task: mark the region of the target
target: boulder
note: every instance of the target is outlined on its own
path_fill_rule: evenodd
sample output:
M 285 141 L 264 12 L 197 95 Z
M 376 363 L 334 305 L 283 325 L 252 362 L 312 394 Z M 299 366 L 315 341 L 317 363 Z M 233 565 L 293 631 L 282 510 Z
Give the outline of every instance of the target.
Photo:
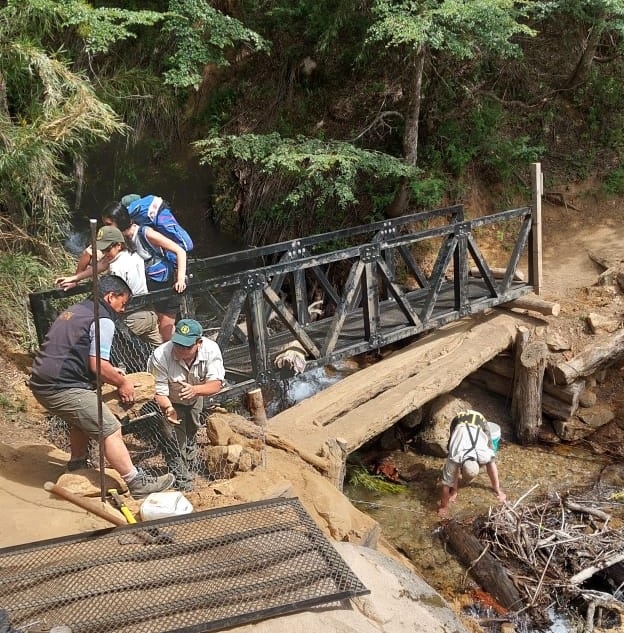
M 453 418 L 460 412 L 464 410 L 473 408 L 471 404 L 463 400 L 457 398 L 449 394 L 445 394 L 432 401 L 429 412 L 429 420 L 425 422 L 422 429 L 416 436 L 416 440 L 419 450 L 426 454 L 438 457 L 445 457 L 447 454 L 447 448 L 449 437 L 450 424 Z

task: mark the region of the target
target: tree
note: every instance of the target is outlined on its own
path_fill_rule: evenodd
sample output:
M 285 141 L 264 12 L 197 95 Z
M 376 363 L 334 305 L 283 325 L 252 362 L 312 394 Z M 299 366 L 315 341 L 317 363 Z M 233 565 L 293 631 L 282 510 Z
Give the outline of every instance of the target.
M 432 62 L 437 51 L 442 51 L 456 59 L 469 59 L 492 52 L 502 55 L 520 55 L 520 49 L 513 39 L 514 35 L 535 33 L 522 20 L 526 14 L 526 5 L 509 0 L 374 0 L 372 8 L 375 20 L 369 30 L 368 42 L 381 42 L 387 49 L 399 51 L 403 55 L 410 70 L 410 81 L 404 90 L 408 102 L 403 139 L 403 156 L 408 165 L 417 167 L 419 126 L 424 74 L 427 61 Z M 391 218 L 405 213 L 409 199 L 409 182 L 404 179 L 386 213 Z

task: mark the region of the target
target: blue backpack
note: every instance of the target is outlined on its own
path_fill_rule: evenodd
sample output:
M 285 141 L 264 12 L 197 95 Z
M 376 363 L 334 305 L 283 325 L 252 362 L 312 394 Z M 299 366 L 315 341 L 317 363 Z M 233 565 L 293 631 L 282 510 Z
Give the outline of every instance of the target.
M 146 268 L 146 273 L 153 281 L 160 282 L 169 281 L 177 264 L 177 258 L 175 253 L 153 246 L 145 236 L 146 227 L 151 227 L 177 244 L 187 252 L 193 250 L 193 242 L 187 231 L 179 224 L 168 205 L 161 197 L 150 195 L 134 200 L 127 205 L 128 211 L 132 221 L 139 226 L 139 236 L 143 245 L 147 251 L 152 253 L 152 258 L 145 262 Z

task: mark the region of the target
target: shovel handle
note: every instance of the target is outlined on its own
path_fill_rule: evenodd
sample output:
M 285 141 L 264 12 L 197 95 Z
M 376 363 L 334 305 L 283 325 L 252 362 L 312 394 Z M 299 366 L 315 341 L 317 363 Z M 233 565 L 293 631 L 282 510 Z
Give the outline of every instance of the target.
M 44 483 L 44 489 L 49 492 L 54 494 L 93 514 L 117 526 L 127 525 L 126 519 L 108 512 L 94 501 L 75 494 L 64 487 L 48 481 Z

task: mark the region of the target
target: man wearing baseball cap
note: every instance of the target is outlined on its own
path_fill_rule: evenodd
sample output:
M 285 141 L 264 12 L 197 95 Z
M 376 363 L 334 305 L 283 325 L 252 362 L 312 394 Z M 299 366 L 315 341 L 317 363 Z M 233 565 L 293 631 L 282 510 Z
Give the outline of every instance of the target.
M 176 475 L 176 488 L 187 492 L 193 489 L 192 472 L 197 455 L 196 434 L 202 423 L 201 416 L 204 405 L 204 398 L 220 391 L 224 383 L 225 373 L 221 351 L 217 343 L 204 336 L 201 324 L 194 319 L 182 319 L 176 323 L 172 338 L 155 349 L 148 360 L 148 370 L 154 376 L 156 385 L 156 401 L 164 415 L 163 431 L 166 437 L 163 452 L 169 468 Z

